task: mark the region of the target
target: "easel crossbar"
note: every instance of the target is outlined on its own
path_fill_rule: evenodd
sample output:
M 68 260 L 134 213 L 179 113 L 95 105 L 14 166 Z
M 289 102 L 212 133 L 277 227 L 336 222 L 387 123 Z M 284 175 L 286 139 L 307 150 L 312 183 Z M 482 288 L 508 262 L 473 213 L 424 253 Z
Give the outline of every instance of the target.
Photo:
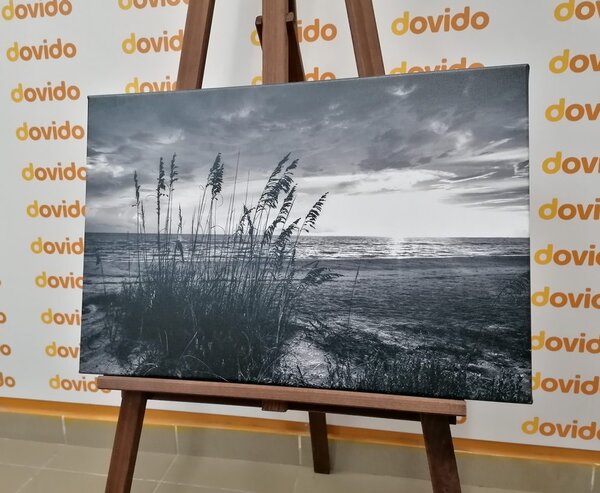
M 456 416 L 466 416 L 466 401 L 369 393 L 319 389 L 231 383 L 128 377 L 116 377 L 104 376 L 98 378 L 98 387 L 104 389 L 144 392 L 151 398 L 163 400 L 173 400 L 167 396 L 177 394 L 197 397 L 245 400 L 250 401 L 277 401 L 289 403 L 291 409 L 295 405 L 314 405 L 320 407 L 335 407 L 341 410 L 353 408 L 368 412 L 378 411 L 419 413 Z

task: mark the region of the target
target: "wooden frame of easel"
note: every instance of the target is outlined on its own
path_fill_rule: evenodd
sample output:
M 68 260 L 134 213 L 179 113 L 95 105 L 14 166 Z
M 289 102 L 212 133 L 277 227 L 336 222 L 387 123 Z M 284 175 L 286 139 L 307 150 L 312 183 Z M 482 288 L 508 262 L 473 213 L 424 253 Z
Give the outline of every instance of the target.
M 131 487 L 146 405 L 149 399 L 259 407 L 267 411 L 284 412 L 288 410 L 308 411 L 314 468 L 315 472 L 326 474 L 330 471 L 326 417 L 326 413 L 343 414 L 417 421 L 421 423 L 434 493 L 461 493 L 460 483 L 449 424 L 456 424 L 456 416 L 466 416 L 466 405 L 464 401 L 316 389 L 281 387 L 275 386 L 129 377 L 114 377 L 104 376 L 98 378 L 98 388 L 122 391 L 122 399 L 106 486 L 106 493 L 128 493 Z M 297 17 L 295 0 L 262 0 L 262 15 L 255 20 L 262 47 L 263 84 L 304 81 L 304 72 L 296 28 Z M 215 0 L 190 0 L 187 15 L 177 83 L 177 89 L 199 89 L 202 85 Z M 359 77 L 385 75 L 373 8 L 372 0 L 345 0 Z

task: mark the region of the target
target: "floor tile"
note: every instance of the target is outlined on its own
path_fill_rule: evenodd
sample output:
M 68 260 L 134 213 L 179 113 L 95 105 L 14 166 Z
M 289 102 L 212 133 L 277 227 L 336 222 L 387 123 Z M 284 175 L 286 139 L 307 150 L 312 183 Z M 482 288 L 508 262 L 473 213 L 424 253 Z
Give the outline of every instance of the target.
M 300 471 L 299 466 L 294 466 L 245 461 L 230 459 L 229 460 L 201 457 L 192 457 L 180 456 L 175 459 L 173 465 L 164 478 L 165 482 L 252 492 L 261 493 L 292 493 L 297 475 Z
M 364 474 L 346 473 L 335 473 L 328 475 L 314 474 L 316 473 L 305 471 L 299 474 L 297 483 L 294 493 L 395 493 L 403 491 L 414 493 L 431 493 L 431 485 L 429 481 L 414 479 L 409 479 L 390 476 L 381 476 Z
M 46 467 L 50 469 L 54 469 L 78 472 L 100 474 L 107 474 L 109 467 L 111 450 L 102 448 L 69 446 L 58 452 L 50 461 Z M 135 479 L 154 480 L 160 480 L 175 457 L 173 455 L 147 452 L 140 452 L 137 457 L 134 475 Z
M 498 488 L 491 488 L 472 486 L 462 486 L 462 493 L 538 493 L 534 491 L 500 489 Z
M 402 477 L 429 480 L 429 471 L 424 449 L 413 447 L 400 447 L 385 445 L 330 440 L 329 447 L 332 471 L 339 472 L 359 473 Z M 309 437 L 302 437 L 301 446 L 302 464 L 312 468 L 312 451 Z
M 183 455 L 216 457 L 264 462 L 299 465 L 299 460 L 298 436 L 214 429 L 207 429 L 187 427 L 177 427 L 179 453 Z
M 65 429 L 66 433 L 65 438 L 67 444 L 77 446 L 97 447 L 111 449 L 115 435 L 116 423 L 100 421 L 94 422 L 79 419 L 65 418 Z
M 60 444 L 54 444 L 42 442 L 7 439 L 0 439 L 0 464 L 24 465 L 29 466 L 40 467 L 46 463 L 64 446 Z
M 4 412 L 0 412 L 0 436 L 3 438 L 55 443 L 64 443 L 62 419 L 60 416 L 44 416 Z
M 155 493 L 238 493 L 238 491 L 234 490 L 226 490 L 217 488 L 205 487 L 186 485 L 182 485 L 170 483 L 161 483 Z M 246 493 L 240 491 L 239 493 Z
M 38 473 L 37 469 L 21 466 L 0 465 L 0 482 L 1 491 L 5 493 L 10 493 L 15 492 L 29 480 L 33 478 Z
M 46 468 L 74 472 L 103 475 L 107 473 L 110 459 L 111 449 L 74 446 L 66 446 L 55 454 L 46 465 Z
M 66 443 L 71 445 L 106 448 L 112 448 L 115 434 L 116 423 L 110 422 L 91 422 L 87 420 L 69 418 L 65 418 Z M 175 428 L 171 426 L 163 426 L 147 425 L 143 427 L 139 446 L 139 450 L 142 451 L 176 454 L 176 445 Z
M 104 491 L 106 480 L 104 476 L 51 470 L 41 470 L 39 474 L 32 479 L 19 493 L 100 493 Z
M 131 489 L 131 493 L 154 493 L 159 485 L 159 482 L 150 481 L 134 480 Z M 105 491 L 102 489 L 102 493 Z M 90 491 L 85 493 L 91 493 Z
M 479 456 L 471 454 L 458 454 L 457 458 L 459 471 L 462 483 L 466 485 L 540 493 L 562 493 L 569 492 L 586 493 L 590 491 L 593 470 L 590 466 L 574 464 L 549 463 L 540 461 L 533 461 L 503 457 Z
M 177 454 L 177 445 L 176 430 L 174 426 L 149 425 L 145 425 L 142 430 L 139 447 L 140 451 L 147 452 L 154 452 L 168 454 Z
M 39 477 L 35 478 L 23 488 L 18 491 L 19 493 L 105 493 L 106 477 L 94 475 L 56 471 L 42 471 Z M 158 482 L 134 480 L 131 489 L 131 493 L 154 493 L 159 484 Z M 2 493 L 8 493 L 10 492 L 3 489 Z M 49 480 L 53 482 L 49 484 L 45 482 Z

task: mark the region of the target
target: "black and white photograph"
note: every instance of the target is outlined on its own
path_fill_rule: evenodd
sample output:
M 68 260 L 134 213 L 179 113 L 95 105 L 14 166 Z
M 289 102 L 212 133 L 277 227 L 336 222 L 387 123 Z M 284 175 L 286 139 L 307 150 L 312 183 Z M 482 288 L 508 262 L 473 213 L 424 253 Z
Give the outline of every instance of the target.
M 520 403 L 531 403 L 528 99 L 527 65 L 278 85 L 131 95 L 89 97 L 86 217 L 83 308 L 80 369 L 83 373 L 223 381 Z

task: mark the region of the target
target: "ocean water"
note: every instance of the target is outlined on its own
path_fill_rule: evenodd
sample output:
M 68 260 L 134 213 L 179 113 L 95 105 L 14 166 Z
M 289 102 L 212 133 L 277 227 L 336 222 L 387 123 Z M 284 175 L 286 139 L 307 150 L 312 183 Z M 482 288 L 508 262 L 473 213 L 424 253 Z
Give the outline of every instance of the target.
M 297 260 L 302 261 L 319 261 L 324 265 L 334 265 L 342 272 L 355 269 L 359 261 L 362 270 L 381 268 L 382 264 L 376 261 L 412 259 L 434 259 L 500 257 L 529 257 L 529 238 L 431 238 L 427 237 L 413 238 L 399 238 L 344 236 L 314 236 L 306 235 L 301 237 L 297 247 Z M 157 235 L 153 234 L 145 234 L 140 241 L 135 235 L 123 233 L 87 233 L 85 237 L 85 283 L 88 290 L 98 291 L 100 282 L 103 288 L 112 289 L 117 287 L 125 280 L 135 273 L 137 263 L 135 253 L 138 247 L 150 257 L 156 250 Z M 177 238 L 182 244 L 185 257 L 190 250 L 193 239 L 192 235 L 179 235 Z M 215 257 L 220 254 L 219 242 L 225 241 L 226 236 L 217 236 L 213 247 Z M 172 248 L 176 243 L 173 235 Z
M 529 256 L 529 238 L 427 238 L 399 238 L 344 236 L 305 236 L 301 237 L 297 247 L 297 260 L 302 261 L 319 261 L 324 265 L 334 265 L 342 271 L 355 269 L 359 261 L 362 269 L 381 268 L 381 261 L 388 260 L 419 259 L 434 259 L 500 257 L 520 257 L 524 258 Z M 157 235 L 153 234 L 145 234 L 140 241 L 133 235 L 121 233 L 87 233 L 85 237 L 85 284 L 89 290 L 98 290 L 100 282 L 107 289 L 115 288 L 123 281 L 135 273 L 137 263 L 135 253 L 138 247 L 150 257 L 156 250 Z M 193 239 L 192 235 L 181 235 L 176 238 L 182 243 L 184 256 L 190 251 Z M 225 241 L 226 236 L 217 236 L 213 245 L 214 255 L 218 256 L 220 251 L 219 242 Z M 173 235 L 172 248 L 176 244 Z
M 298 244 L 297 259 L 390 259 L 456 257 L 489 256 L 529 256 L 529 238 L 496 238 L 492 237 L 478 238 L 431 238 L 427 237 L 407 238 L 398 238 L 347 236 L 302 236 Z M 131 257 L 136 245 L 135 235 L 119 233 L 86 233 L 86 253 L 94 254 L 98 253 L 109 260 L 126 261 Z M 148 251 L 156 245 L 156 234 L 146 234 L 140 246 Z M 191 235 L 181 235 L 178 238 L 182 243 L 186 252 L 192 241 Z M 225 238 L 217 236 L 217 244 Z

